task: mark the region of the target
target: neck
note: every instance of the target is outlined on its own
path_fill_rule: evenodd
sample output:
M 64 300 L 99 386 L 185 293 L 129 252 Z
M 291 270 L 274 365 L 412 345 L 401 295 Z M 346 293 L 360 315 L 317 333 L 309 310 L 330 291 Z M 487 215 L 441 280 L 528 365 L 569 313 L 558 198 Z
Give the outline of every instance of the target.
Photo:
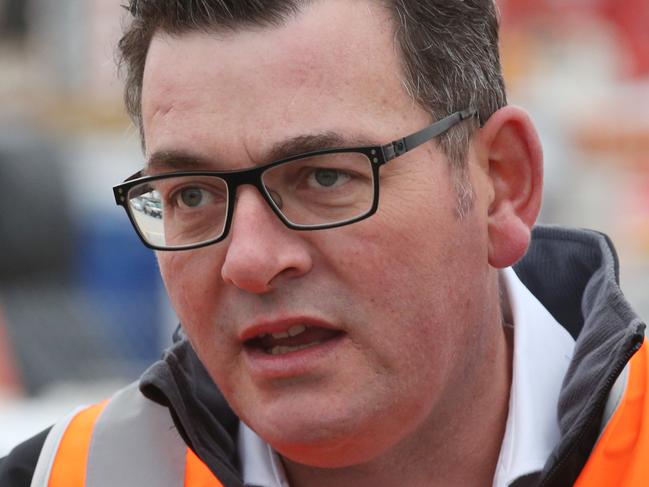
M 291 487 L 321 487 L 334 485 L 342 487 L 376 487 L 400 485 L 417 486 L 481 485 L 490 484 L 495 472 L 507 419 L 511 379 L 512 345 L 511 327 L 503 327 L 503 318 L 499 309 L 496 317 L 477 334 L 476 340 L 482 340 L 480 347 L 471 347 L 475 358 L 459 371 L 443 403 L 433 410 L 421 427 L 378 457 L 364 464 L 340 468 L 322 469 L 299 464 L 283 459 L 290 482 Z

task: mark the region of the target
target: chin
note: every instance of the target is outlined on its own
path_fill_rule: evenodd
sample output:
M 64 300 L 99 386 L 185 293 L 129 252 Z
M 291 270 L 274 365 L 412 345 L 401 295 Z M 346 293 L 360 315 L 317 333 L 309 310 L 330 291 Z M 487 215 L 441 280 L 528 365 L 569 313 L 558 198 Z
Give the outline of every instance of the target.
M 286 445 L 275 449 L 282 457 L 295 463 L 312 467 L 333 469 L 338 468 L 344 468 L 356 465 L 367 463 L 381 455 L 384 449 L 376 448 L 376 443 L 370 447 L 364 448 L 360 447 L 353 442 L 351 443 L 344 442 L 341 444 L 333 445 L 328 443 L 324 444 L 317 444 L 305 443 Z
M 358 425 L 350 425 L 345 421 L 333 421 L 329 426 L 320 421 L 315 425 L 312 417 L 310 421 L 304 422 L 302 427 L 296 424 L 272 431 L 262 431 L 258 432 L 281 456 L 293 462 L 314 467 L 325 468 L 341 468 L 366 463 L 379 456 L 388 449 L 391 443 L 385 436 L 385 431 L 368 431 Z

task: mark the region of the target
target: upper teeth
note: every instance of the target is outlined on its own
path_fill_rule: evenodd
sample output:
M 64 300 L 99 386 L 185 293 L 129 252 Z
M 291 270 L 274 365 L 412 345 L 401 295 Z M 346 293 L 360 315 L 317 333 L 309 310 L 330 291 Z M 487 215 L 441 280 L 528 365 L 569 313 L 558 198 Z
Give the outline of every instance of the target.
M 291 337 L 296 336 L 306 331 L 306 326 L 304 325 L 296 325 L 290 328 L 289 327 L 288 333 Z
M 269 334 L 275 339 L 283 339 L 296 336 L 306 331 L 307 327 L 304 325 L 295 325 L 286 330 L 286 331 Z

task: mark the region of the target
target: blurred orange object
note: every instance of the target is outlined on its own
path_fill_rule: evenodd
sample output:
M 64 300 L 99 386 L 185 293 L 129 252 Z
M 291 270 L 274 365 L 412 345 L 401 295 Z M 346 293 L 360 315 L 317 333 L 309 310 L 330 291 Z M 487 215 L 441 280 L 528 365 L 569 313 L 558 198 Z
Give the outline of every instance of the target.
M 555 22 L 559 19 L 575 18 L 573 16 L 586 16 L 602 18 L 612 26 L 616 35 L 618 43 L 623 50 L 629 54 L 630 63 L 627 74 L 630 78 L 639 78 L 649 75 L 649 0 L 599 0 L 577 1 L 542 0 L 497 0 L 503 19 L 503 24 L 505 28 L 512 25 L 538 22 L 541 19 L 547 19 L 551 22 Z
M 6 332 L 6 327 L 1 307 L 0 309 L 0 398 L 4 396 L 13 396 L 22 395 L 24 391 L 20 383 L 18 372 L 15 363 L 14 357 L 9 339 Z

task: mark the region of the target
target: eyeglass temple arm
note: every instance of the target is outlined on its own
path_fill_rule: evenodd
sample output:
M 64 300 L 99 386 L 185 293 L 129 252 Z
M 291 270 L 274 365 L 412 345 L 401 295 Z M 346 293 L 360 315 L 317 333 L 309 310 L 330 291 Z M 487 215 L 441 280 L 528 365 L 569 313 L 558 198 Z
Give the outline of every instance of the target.
M 409 136 L 394 141 L 382 147 L 384 156 L 386 162 L 399 156 L 444 133 L 459 122 L 472 118 L 478 114 L 477 109 L 470 108 L 465 110 L 454 113 Z

